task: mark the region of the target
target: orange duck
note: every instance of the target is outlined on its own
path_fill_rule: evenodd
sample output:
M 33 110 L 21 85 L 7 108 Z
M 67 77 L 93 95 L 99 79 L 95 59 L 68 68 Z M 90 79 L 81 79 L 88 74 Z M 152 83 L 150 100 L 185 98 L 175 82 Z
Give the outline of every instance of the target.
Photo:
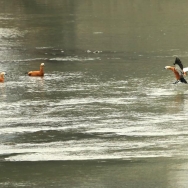
M 4 76 L 6 73 L 5 72 L 1 72 L 0 75 L 0 82 L 4 82 Z
M 173 71 L 176 78 L 176 82 L 174 84 L 178 83 L 179 82 L 186 83 L 188 82 L 184 79 L 184 75 L 186 75 L 187 69 L 188 68 L 183 68 L 183 65 L 180 59 L 178 58 L 176 58 L 174 65 L 175 66 L 166 66 L 165 69 L 169 69 L 169 70 Z
M 40 68 L 40 70 L 38 71 L 31 71 L 27 73 L 29 76 L 42 76 L 40 77 L 44 76 L 44 63 L 41 63 Z

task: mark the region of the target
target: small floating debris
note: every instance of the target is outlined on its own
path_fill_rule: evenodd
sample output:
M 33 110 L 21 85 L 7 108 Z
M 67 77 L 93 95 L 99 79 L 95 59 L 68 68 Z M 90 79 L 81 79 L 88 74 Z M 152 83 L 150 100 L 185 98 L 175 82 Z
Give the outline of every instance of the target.
M 98 54 L 96 53 L 101 53 L 103 51 L 95 50 L 97 51 L 93 51 L 93 53 Z M 88 53 L 92 53 L 92 51 L 90 50 L 85 51 Z
M 103 51 L 97 51 L 99 50 L 92 52 L 94 53 L 101 53 Z

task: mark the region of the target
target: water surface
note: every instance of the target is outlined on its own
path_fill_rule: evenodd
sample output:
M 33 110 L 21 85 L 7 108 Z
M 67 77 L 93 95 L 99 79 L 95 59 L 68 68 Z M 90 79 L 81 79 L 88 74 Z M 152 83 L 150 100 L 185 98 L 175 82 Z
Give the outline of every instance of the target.
M 115 187 L 119 182 L 119 187 L 186 187 L 187 182 L 185 173 L 187 169 L 187 146 L 188 89 L 186 85 L 172 85 L 175 79 L 172 73 L 163 69 L 167 65 L 172 65 L 176 56 L 180 57 L 186 67 L 188 63 L 188 52 L 186 40 L 187 34 L 187 2 L 147 1 L 105 1 L 38 1 L 27 2 L 20 0 L 16 2 L 10 1 L 1 1 L 0 28 L 0 70 L 7 72 L 5 82 L 0 85 L 0 164 L 1 168 L 0 185 L 4 187 Z M 30 70 L 38 70 L 41 62 L 45 63 L 45 74 L 43 78 L 29 77 L 24 73 Z

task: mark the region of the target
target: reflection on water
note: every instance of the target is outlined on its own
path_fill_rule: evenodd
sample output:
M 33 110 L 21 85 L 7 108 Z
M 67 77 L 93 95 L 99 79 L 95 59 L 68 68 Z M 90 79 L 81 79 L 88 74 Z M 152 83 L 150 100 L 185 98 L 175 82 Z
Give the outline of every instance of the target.
M 188 92 L 188 85 L 173 85 L 174 77 L 169 72 L 162 70 L 165 66 L 173 63 L 176 55 L 183 61 L 185 67 L 187 67 L 187 44 L 185 39 L 186 35 L 187 16 L 187 2 L 147 1 L 112 1 L 58 1 L 24 1 L 18 0 L 16 3 L 12 1 L 1 1 L 0 27 L 0 71 L 7 71 L 5 82 L 0 84 L 0 162 L 1 160 L 0 183 L 3 187 L 48 187 L 52 186 L 59 187 L 63 185 L 67 187 L 116 187 L 117 183 L 121 187 L 174 187 L 179 187 L 187 183 L 182 166 L 187 167 L 187 140 L 188 130 L 187 126 Z M 29 77 L 24 73 L 30 70 L 37 70 L 41 62 L 45 63 L 45 78 Z M 173 14 L 177 10 L 181 10 L 181 14 Z M 43 181 L 46 176 L 50 178 Z

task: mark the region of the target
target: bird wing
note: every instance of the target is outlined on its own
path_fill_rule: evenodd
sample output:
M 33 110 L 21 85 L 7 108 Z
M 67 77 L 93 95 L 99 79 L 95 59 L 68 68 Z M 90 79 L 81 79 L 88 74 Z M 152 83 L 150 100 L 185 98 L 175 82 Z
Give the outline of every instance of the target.
M 188 67 L 184 68 L 183 69 L 184 72 L 188 72 Z
M 183 77 L 183 71 L 178 64 L 175 64 L 175 69 L 181 77 L 182 75 Z
M 176 64 L 180 66 L 179 67 L 183 70 L 183 65 L 181 61 L 177 56 L 174 63 L 175 66 Z

